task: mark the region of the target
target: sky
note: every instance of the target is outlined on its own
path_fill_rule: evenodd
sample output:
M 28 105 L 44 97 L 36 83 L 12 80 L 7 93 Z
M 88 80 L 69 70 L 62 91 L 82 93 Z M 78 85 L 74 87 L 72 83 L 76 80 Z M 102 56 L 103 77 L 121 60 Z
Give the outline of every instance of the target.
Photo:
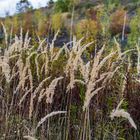
M 0 0 L 0 17 L 4 17 L 6 12 L 8 11 L 10 14 L 11 15 L 13 15 L 16 11 L 16 3 L 20 1 L 21 0 Z M 29 0 L 34 8 L 37 8 L 41 7 L 46 6 L 46 5 L 49 0 Z

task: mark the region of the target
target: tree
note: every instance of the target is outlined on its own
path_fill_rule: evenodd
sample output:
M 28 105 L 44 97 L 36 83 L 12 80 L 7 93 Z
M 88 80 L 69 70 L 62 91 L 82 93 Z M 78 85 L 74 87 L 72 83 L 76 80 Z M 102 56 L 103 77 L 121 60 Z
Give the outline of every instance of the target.
M 49 0 L 48 4 L 47 2 L 48 7 L 52 7 L 54 5 L 54 1 L 53 0 Z
M 70 0 L 58 0 L 56 1 L 55 10 L 58 12 L 68 12 L 70 3 Z
M 32 7 L 31 3 L 27 0 L 19 0 L 21 1 L 17 3 L 16 6 L 17 12 L 20 13 L 26 12 L 32 9 Z
M 10 14 L 9 10 L 6 10 L 5 12 L 5 16 L 8 17 Z

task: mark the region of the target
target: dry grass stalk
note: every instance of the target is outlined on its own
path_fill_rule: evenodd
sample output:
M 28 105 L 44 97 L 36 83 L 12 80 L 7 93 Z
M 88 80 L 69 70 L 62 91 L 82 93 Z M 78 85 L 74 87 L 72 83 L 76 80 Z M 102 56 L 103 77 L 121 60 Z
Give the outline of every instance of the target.
M 92 44 L 93 44 L 93 42 L 89 43 L 86 45 L 81 46 L 82 38 L 81 41 L 80 39 L 77 43 L 75 39 L 73 42 L 73 47 L 72 47 L 70 52 L 69 50 L 69 59 L 68 59 L 65 72 L 67 77 L 69 76 L 70 78 L 70 82 L 67 87 L 67 93 L 70 89 L 74 88 L 74 84 L 77 82 L 84 84 L 85 84 L 85 82 L 81 80 L 77 79 L 75 79 L 75 72 L 77 72 L 79 67 L 80 67 L 81 61 L 82 61 L 81 57 L 83 53 L 86 49 L 88 47 Z
M 51 44 L 50 45 L 50 50 L 49 48 L 50 54 L 51 59 L 50 57 L 50 59 L 52 62 L 55 54 L 54 53 L 54 43 L 59 33 L 59 30 L 58 30 L 53 39 Z
M 30 84 L 31 94 L 30 100 L 29 113 L 29 117 L 31 120 L 32 114 L 34 105 L 33 107 L 33 92 L 32 94 L 33 90 L 33 78 L 31 69 L 31 65 L 30 60 L 33 55 L 37 53 L 36 52 L 32 52 L 28 57 L 26 60 L 26 63 L 28 64 L 26 64 L 28 68 L 28 72 Z
M 42 82 L 41 81 L 39 85 L 35 90 L 33 94 L 34 94 L 33 98 L 35 98 L 37 93 L 40 91 L 46 81 L 50 79 L 50 77 L 45 78 Z
M 128 119 L 128 120 L 132 126 L 133 127 L 136 129 L 137 129 L 137 127 L 135 123 L 129 113 L 127 112 L 123 109 L 119 109 L 121 105 L 123 102 L 123 100 L 121 100 L 116 109 L 113 110 L 110 115 L 111 119 L 114 119 L 114 117 L 123 117 L 127 119 Z
M 53 97 L 55 93 L 55 87 L 56 87 L 59 80 L 63 79 L 63 77 L 58 77 L 60 78 L 56 78 L 50 83 L 49 87 L 47 87 L 45 92 L 46 98 L 46 103 L 49 104 L 50 102 L 50 105 L 53 101 Z
M 38 54 L 36 52 L 32 52 L 27 58 L 26 60 L 26 64 L 28 68 L 28 72 L 30 83 L 30 87 L 33 91 L 33 78 L 31 68 L 31 64 L 30 60 L 33 55 Z
M 40 56 L 40 54 L 37 54 L 37 56 L 35 58 L 36 69 L 38 80 L 39 81 L 40 76 L 39 69 L 39 65 L 38 60 Z
M 3 23 L 1 23 L 2 25 L 5 37 L 5 43 L 7 47 L 8 45 L 8 36 L 7 31 Z
M 103 81 L 108 79 L 109 77 L 110 79 L 109 75 L 114 73 L 114 71 L 107 72 L 100 74 L 100 78 L 99 75 L 100 69 L 102 68 L 107 61 L 108 60 L 113 56 L 114 56 L 116 52 L 113 52 L 108 55 L 101 60 L 103 52 L 105 48 L 105 44 L 99 51 L 96 55 L 95 54 L 94 60 L 91 71 L 90 70 L 89 76 L 85 76 L 90 78 L 89 79 L 87 82 L 87 89 L 85 94 L 85 98 L 83 108 L 84 111 L 89 106 L 91 98 L 97 94 L 102 88 L 103 90 L 104 85 L 100 86 L 102 87 L 96 88 L 96 84 L 101 81 L 102 81 L 103 84 Z
M 48 66 L 49 64 L 49 59 L 47 54 L 46 52 L 45 58 L 45 62 L 44 66 L 45 70 L 45 75 L 49 74 L 48 73 L 48 68 L 49 70 Z
M 0 66 L 2 69 L 2 73 L 4 73 L 5 77 L 5 78 L 8 84 L 10 82 L 11 74 L 10 75 L 11 71 L 9 64 L 9 60 L 7 56 L 6 58 L 4 55 L 3 60 L 1 57 L 0 60 Z
M 42 100 L 42 99 L 45 95 L 45 89 L 42 89 L 39 94 L 38 100 L 39 104 Z
M 29 140 L 37 140 L 37 139 L 31 136 L 25 136 L 22 138 Z
M 139 75 L 140 71 L 140 50 L 138 45 L 136 45 L 137 50 L 138 54 L 137 63 L 137 72 Z
M 19 89 L 20 90 L 21 87 L 23 91 L 24 90 L 24 86 L 22 86 L 26 83 L 24 82 L 29 78 L 28 74 L 26 77 L 24 77 L 20 80 L 18 85 L 17 86 L 15 92 L 14 90 L 15 95 Z
M 19 107 L 25 99 L 27 95 L 31 92 L 31 89 L 29 89 L 23 96 L 20 100 L 19 105 L 18 103 Z
M 46 39 L 46 37 L 44 40 L 40 41 L 37 51 L 43 51 L 43 44 L 45 43 Z
M 29 110 L 29 119 L 31 119 L 33 112 L 34 108 L 33 101 L 33 95 L 31 91 L 30 103 Z M 31 90 L 32 92 L 32 89 Z
M 53 116 L 60 114 L 66 114 L 68 112 L 64 111 L 55 111 L 57 112 L 52 112 L 41 119 L 38 123 L 36 129 L 37 131 L 37 128 L 41 126 L 47 119 Z

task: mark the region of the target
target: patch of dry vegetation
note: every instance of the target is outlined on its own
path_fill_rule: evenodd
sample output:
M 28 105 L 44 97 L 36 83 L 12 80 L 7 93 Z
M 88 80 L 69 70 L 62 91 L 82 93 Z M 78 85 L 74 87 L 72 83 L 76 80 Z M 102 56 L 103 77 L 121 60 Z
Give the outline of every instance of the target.
M 121 70 L 123 67 L 124 60 L 128 57 L 125 55 L 131 51 L 121 53 L 117 40 L 112 50 L 108 50 L 108 44 L 104 43 L 101 49 L 97 50 L 93 58 L 89 59 L 83 57 L 88 47 L 94 45 L 94 43 L 83 44 L 82 39 L 78 41 L 74 37 L 72 42 L 64 45 L 61 49 L 57 50 L 54 46 L 54 44 L 57 34 L 51 44 L 47 44 L 43 41 L 40 40 L 40 45 L 36 48 L 30 44 L 30 39 L 27 32 L 25 37 L 22 36 L 22 29 L 20 37 L 16 36 L 12 44 L 8 44 L 8 40 L 6 39 L 5 48 L 1 50 L 0 59 L 0 124 L 1 122 L 0 131 L 0 137 L 3 139 L 23 139 L 23 137 L 30 140 L 39 139 L 56 139 L 67 140 L 69 139 L 90 140 L 92 136 L 91 133 L 91 122 L 93 114 L 90 112 L 92 107 L 90 105 L 94 105 L 93 100 L 100 102 L 97 98 L 106 96 L 105 92 L 112 92 L 111 91 L 111 81 L 116 82 L 114 76 L 121 75 Z M 72 110 L 74 99 L 78 102 L 74 97 L 84 96 L 80 98 L 80 105 L 76 111 L 79 115 L 79 120 L 77 124 L 73 124 Z M 117 117 L 121 116 L 128 119 L 134 128 L 137 128 L 129 113 L 121 109 L 120 111 L 118 108 L 110 114 L 113 117 Z M 124 94 L 125 86 L 121 95 L 112 95 L 119 97 L 119 100 L 126 95 Z M 73 137 L 71 134 L 72 125 L 77 133 Z M 106 138 L 111 137 L 105 130 Z M 54 134 L 56 129 L 58 130 L 55 136 Z M 102 114 L 109 117 L 109 114 Z M 94 107 L 94 111 L 99 109 Z M 6 35 L 6 29 L 4 28 L 5 33 Z M 81 89 L 83 94 L 81 96 Z M 110 90 L 106 91 L 106 90 L 110 88 Z

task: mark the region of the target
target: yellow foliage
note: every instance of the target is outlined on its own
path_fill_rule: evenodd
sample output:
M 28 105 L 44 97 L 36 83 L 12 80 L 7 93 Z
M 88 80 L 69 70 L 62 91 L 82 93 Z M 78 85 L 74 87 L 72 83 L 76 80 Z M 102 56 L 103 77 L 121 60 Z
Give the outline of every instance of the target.
M 7 32 L 10 32 L 12 25 L 11 18 L 9 17 L 7 17 L 4 22 L 4 24 L 7 30 Z
M 13 21 L 13 34 L 17 34 L 18 33 L 20 29 L 18 20 L 18 16 L 14 15 L 16 16 L 13 16 L 12 23 Z
M 86 40 L 91 41 L 95 40 L 97 34 L 100 30 L 100 28 L 98 22 L 94 20 L 90 19 L 85 19 L 83 20 L 82 20 L 77 24 L 76 29 L 76 34 L 78 38 L 86 37 L 85 38 Z
M 53 15 L 52 18 L 52 29 L 56 32 L 63 27 L 63 21 L 62 20 L 61 13 L 57 13 Z
M 37 10 L 36 12 L 35 10 L 34 16 L 35 30 L 36 34 L 39 36 L 43 36 L 47 35 L 49 27 L 49 20 L 48 19 L 41 10 Z

